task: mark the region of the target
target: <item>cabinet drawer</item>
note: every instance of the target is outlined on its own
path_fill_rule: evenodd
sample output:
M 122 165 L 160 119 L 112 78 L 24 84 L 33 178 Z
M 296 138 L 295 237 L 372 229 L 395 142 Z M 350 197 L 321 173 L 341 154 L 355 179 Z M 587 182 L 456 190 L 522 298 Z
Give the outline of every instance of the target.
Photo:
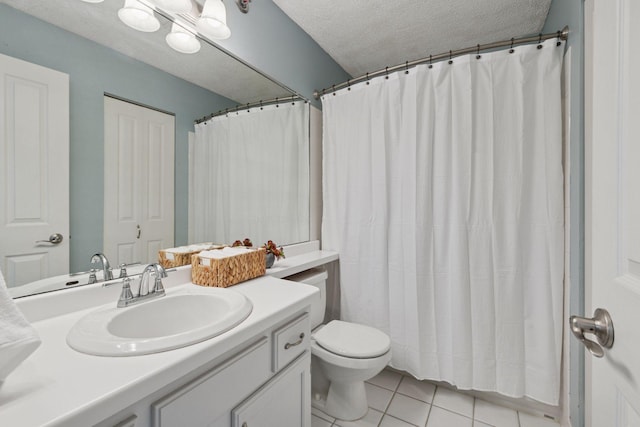
M 273 372 L 277 372 L 306 350 L 310 348 L 310 319 L 308 313 L 304 314 L 291 321 L 273 332 L 273 361 L 272 368 Z

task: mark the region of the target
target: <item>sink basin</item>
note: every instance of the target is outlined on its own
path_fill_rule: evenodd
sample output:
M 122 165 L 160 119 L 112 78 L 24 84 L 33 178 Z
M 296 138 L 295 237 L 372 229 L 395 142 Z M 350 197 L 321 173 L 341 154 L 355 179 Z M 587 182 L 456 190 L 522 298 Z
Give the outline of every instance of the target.
M 96 310 L 81 318 L 72 328 L 67 336 L 67 342 L 73 349 L 85 353 L 102 356 L 129 356 L 147 354 L 170 350 L 186 346 L 212 338 L 233 328 L 249 316 L 253 305 L 244 295 L 232 290 L 220 288 L 190 288 L 182 290 L 126 308 L 116 308 L 114 300 L 113 306 Z

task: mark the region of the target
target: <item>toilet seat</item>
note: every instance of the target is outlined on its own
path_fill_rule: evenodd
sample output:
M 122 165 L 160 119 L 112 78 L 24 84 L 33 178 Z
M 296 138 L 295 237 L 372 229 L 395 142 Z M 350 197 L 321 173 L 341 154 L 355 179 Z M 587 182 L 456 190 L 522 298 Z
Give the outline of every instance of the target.
M 374 328 L 368 326 L 337 320 L 333 320 L 312 335 L 318 345 L 324 349 L 339 356 L 358 359 L 376 358 L 383 355 L 389 351 L 390 347 L 390 339 L 386 334 Z

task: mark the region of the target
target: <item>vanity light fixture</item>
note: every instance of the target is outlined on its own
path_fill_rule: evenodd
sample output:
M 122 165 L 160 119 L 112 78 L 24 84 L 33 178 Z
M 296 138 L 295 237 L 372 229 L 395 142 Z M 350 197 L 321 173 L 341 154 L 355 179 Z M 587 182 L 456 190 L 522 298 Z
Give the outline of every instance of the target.
M 197 22 L 197 27 L 198 31 L 209 37 L 220 40 L 229 38 L 231 33 L 230 29 L 226 24 L 226 9 L 222 0 L 206 0 L 202 13 Z
M 144 32 L 154 32 L 160 28 L 160 24 L 153 11 L 150 7 L 137 0 L 125 0 L 124 7 L 118 11 L 118 16 L 123 23 L 132 28 Z
M 175 50 L 182 53 L 190 54 L 198 52 L 200 50 L 201 46 L 199 41 L 194 34 L 190 32 L 177 23 L 172 23 L 171 32 L 166 37 L 166 41 L 169 46 Z

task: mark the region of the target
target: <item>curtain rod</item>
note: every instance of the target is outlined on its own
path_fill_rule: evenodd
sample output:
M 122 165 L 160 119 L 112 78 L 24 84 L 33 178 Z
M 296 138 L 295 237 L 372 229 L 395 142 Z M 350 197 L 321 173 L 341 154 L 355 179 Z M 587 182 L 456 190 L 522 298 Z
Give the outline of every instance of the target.
M 294 102 L 297 100 L 303 100 L 307 102 L 305 99 L 298 95 L 290 95 L 292 96 L 281 97 L 277 97 L 272 99 L 266 100 L 261 100 L 256 102 L 244 104 L 239 104 L 232 108 L 222 109 L 215 113 L 213 113 L 200 119 L 194 120 L 195 124 L 199 124 L 206 121 L 218 116 L 225 114 L 231 113 L 242 110 L 260 106 L 260 107 L 277 104 L 290 101 Z
M 394 72 L 411 68 L 421 64 L 448 59 L 471 53 L 479 53 L 488 50 L 502 47 L 513 46 L 535 42 L 540 43 L 543 41 L 554 38 L 561 40 L 567 40 L 569 33 L 569 27 L 565 26 L 562 30 L 560 30 L 555 33 L 540 34 L 536 36 L 517 38 L 475 46 L 446 52 L 416 60 L 410 61 L 363 75 L 339 84 L 333 85 L 329 88 L 314 91 L 313 95 L 315 99 L 319 99 L 323 95 L 328 94 L 357 83 L 376 77 Z

